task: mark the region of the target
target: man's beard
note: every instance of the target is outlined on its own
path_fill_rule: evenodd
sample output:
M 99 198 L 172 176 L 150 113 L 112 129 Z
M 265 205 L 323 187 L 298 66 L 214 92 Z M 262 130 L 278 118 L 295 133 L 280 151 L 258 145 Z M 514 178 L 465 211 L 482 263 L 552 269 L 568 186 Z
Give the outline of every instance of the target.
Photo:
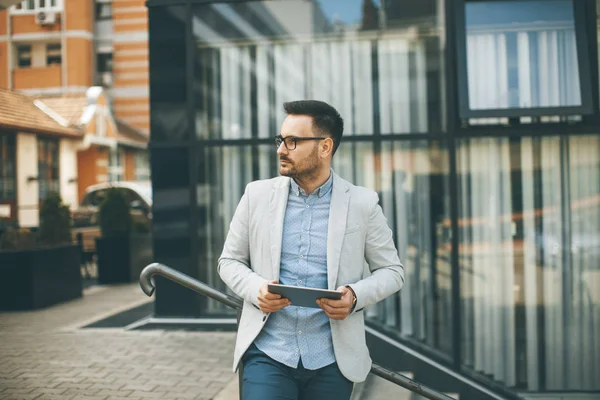
M 316 176 L 320 166 L 319 161 L 317 154 L 317 148 L 311 153 L 307 159 L 300 161 L 300 165 L 296 168 L 297 163 L 293 163 L 290 159 L 284 157 L 280 157 L 280 161 L 286 161 L 287 165 L 284 171 L 280 165 L 280 171 L 283 176 L 287 176 L 294 179 L 302 179 L 309 178 L 313 176 Z

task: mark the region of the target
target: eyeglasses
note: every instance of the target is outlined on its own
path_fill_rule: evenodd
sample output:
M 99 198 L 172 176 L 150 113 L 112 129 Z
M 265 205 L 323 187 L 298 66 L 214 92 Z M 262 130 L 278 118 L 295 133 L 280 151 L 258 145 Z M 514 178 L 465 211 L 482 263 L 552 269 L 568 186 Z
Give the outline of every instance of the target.
M 279 135 L 275 137 L 275 143 L 278 150 L 283 142 L 288 150 L 293 150 L 296 148 L 297 142 L 302 141 L 319 140 L 323 140 L 328 138 L 326 137 L 297 137 L 291 136 L 283 137 Z

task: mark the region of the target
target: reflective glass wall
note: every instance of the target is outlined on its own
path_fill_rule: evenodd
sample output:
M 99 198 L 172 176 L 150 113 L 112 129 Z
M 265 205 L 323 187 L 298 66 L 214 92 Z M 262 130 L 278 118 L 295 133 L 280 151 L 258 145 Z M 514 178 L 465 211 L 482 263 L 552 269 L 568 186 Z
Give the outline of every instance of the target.
M 271 143 L 285 117 L 282 102 L 311 97 L 329 102 L 339 110 L 345 121 L 345 136 L 332 166 L 342 177 L 378 191 L 385 214 L 396 235 L 396 240 L 406 263 L 415 266 L 407 269 L 407 284 L 402 292 L 369 311 L 370 318 L 381 326 L 424 342 L 450 355 L 452 346 L 450 299 L 451 278 L 448 233 L 442 226 L 448 218 L 448 156 L 443 140 L 429 138 L 444 136 L 442 14 L 442 3 L 427 2 L 411 13 L 403 12 L 399 3 L 356 0 L 344 2 L 291 0 L 199 5 L 194 7 L 191 28 L 194 41 L 194 115 L 196 136 L 202 146 L 199 158 L 199 190 L 209 206 L 203 209 L 206 230 L 199 230 L 201 248 L 208 249 L 200 258 L 200 265 L 216 265 L 233 212 L 248 181 L 277 176 L 276 149 Z M 226 289 L 213 269 L 206 273 L 210 284 Z M 214 312 L 225 312 L 223 307 L 211 301 L 208 309 Z M 422 140 L 413 139 L 414 135 L 428 137 Z
M 510 386 L 538 390 L 542 388 L 550 390 L 597 390 L 600 386 L 595 378 L 600 372 L 600 284 L 600 135 L 571 137 L 480 138 L 460 140 L 458 147 L 459 251 L 461 283 L 463 362 L 468 366 Z
M 497 120 L 479 120 L 476 127 L 458 118 L 454 36 L 446 26 L 453 14 L 443 0 L 430 0 L 406 3 L 399 0 L 279 0 L 205 3 L 180 1 L 178 5 L 150 7 L 151 160 L 155 197 L 155 253 L 158 260 L 226 291 L 215 269 L 235 208 L 248 182 L 277 176 L 278 164 L 273 139 L 285 117 L 282 102 L 306 98 L 325 100 L 339 109 L 345 121 L 345 135 L 332 167 L 344 178 L 377 191 L 407 274 L 404 289 L 364 313 L 370 326 L 437 359 L 447 365 L 516 390 L 535 391 L 599 390 L 600 356 L 600 127 L 580 119 L 580 124 L 494 126 Z M 540 36 L 529 31 L 529 41 L 508 32 L 509 42 L 493 41 L 515 57 L 502 59 L 481 57 L 484 39 L 468 37 L 468 62 L 484 72 L 488 60 L 496 72 L 469 77 L 468 85 L 478 109 L 489 103 L 496 109 L 505 94 L 510 108 L 522 105 L 521 91 L 541 71 L 549 72 L 542 79 L 567 84 L 571 64 L 562 65 L 559 75 L 548 70 L 549 55 L 541 51 Z M 228 315 L 229 310 L 165 282 L 158 282 L 157 315 L 208 316 Z M 515 60 L 536 59 L 525 81 Z M 570 48 L 575 35 L 568 32 L 557 43 Z M 535 55 L 519 50 L 526 42 L 537 49 Z M 560 8 L 571 2 L 554 1 Z

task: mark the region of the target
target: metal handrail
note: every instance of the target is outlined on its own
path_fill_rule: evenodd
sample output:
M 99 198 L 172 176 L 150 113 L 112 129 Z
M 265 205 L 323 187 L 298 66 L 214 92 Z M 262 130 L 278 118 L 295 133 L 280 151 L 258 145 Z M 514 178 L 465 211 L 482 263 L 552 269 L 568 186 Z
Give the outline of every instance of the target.
M 155 290 L 152 280 L 153 275 L 160 275 L 184 286 L 198 293 L 209 297 L 237 310 L 239 314 L 243 306 L 243 301 L 241 298 L 228 295 L 217 290 L 185 274 L 159 263 L 153 263 L 144 268 L 140 275 L 139 282 L 142 290 L 147 296 L 152 296 Z M 454 400 L 454 399 L 442 393 L 421 384 L 405 376 L 386 369 L 385 368 L 373 363 L 371 369 L 371 373 L 408 390 L 431 400 Z

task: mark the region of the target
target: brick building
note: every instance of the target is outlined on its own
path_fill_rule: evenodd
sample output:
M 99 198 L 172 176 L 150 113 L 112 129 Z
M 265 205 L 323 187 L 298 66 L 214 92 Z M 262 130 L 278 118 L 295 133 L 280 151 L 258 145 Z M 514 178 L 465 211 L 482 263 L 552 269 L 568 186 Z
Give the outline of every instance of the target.
M 5 104 L 0 110 L 0 151 L 4 155 L 0 160 L 0 203 L 14 203 L 18 210 L 24 207 L 37 212 L 37 205 L 43 198 L 43 194 L 32 196 L 36 192 L 31 183 L 19 182 L 18 176 L 9 171 L 23 170 L 22 161 L 37 156 L 38 164 L 42 163 L 41 152 L 26 153 L 21 140 L 26 137 L 39 145 L 41 136 L 23 136 L 28 132 L 20 125 L 5 124 L 24 102 L 28 104 L 23 112 L 46 116 L 42 119 L 77 136 L 71 163 L 63 142 L 51 128 L 51 136 L 43 125 L 33 127 L 44 132 L 59 170 L 58 175 L 71 174 L 70 183 L 62 182 L 55 189 L 69 194 L 63 199 L 73 207 L 80 201 L 86 187 L 97 183 L 126 180 L 149 180 L 147 148 L 149 122 L 148 83 L 147 11 L 142 0 L 113 1 L 43 0 L 25 0 L 0 10 L 0 87 Z M 10 214 L 26 226 L 36 226 L 36 218 L 17 218 L 20 211 Z M 2 188 L 17 186 L 17 191 L 4 192 Z M 20 192 L 28 186 L 32 193 Z

